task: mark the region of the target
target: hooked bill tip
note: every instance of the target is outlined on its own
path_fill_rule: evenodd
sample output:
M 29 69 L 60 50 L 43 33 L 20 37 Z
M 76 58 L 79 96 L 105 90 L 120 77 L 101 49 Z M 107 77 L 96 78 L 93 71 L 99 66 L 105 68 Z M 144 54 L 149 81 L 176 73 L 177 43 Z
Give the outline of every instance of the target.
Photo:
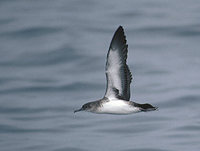
M 75 110 L 74 113 L 81 111 L 82 111 L 82 107 L 81 109 Z

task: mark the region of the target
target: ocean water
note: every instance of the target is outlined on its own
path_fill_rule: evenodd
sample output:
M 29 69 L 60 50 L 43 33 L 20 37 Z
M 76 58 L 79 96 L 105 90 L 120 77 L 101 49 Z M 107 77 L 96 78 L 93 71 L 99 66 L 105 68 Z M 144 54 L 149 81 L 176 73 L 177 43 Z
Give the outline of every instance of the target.
M 152 0 L 120 0 L 112 1 L 100 0 L 55 0 L 0 0 L 0 7 L 0 137 L 0 151 L 7 151 L 181 151 L 198 151 L 200 147 L 200 19 L 200 4 L 198 0 L 172 0 L 168 1 Z M 129 46 L 128 63 L 134 77 L 131 87 L 131 100 L 141 103 L 147 102 L 159 107 L 159 111 L 126 115 L 101 115 L 84 112 L 73 114 L 74 110 L 80 108 L 84 103 L 102 98 L 105 92 L 105 75 L 104 71 L 107 51 L 114 32 L 120 24 L 124 27 Z

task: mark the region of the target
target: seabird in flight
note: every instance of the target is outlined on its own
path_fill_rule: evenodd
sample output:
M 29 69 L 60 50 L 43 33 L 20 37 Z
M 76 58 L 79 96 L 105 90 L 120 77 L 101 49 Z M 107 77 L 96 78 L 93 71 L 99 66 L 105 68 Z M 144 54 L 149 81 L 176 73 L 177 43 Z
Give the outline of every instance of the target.
M 137 102 L 130 101 L 130 86 L 132 79 L 132 75 L 126 62 L 127 58 L 128 49 L 128 45 L 126 43 L 126 39 L 123 28 L 122 26 L 119 26 L 115 33 L 113 37 L 108 51 L 105 72 L 107 81 L 106 92 L 103 98 L 96 101 L 86 103 L 79 109 L 74 111 L 74 113 L 77 112 L 82 111 L 86 111 L 94 113 L 107 114 L 128 114 L 140 112 L 153 111 L 157 109 L 157 107 L 151 106 L 153 105 L 147 103 L 143 104 L 135 103 Z

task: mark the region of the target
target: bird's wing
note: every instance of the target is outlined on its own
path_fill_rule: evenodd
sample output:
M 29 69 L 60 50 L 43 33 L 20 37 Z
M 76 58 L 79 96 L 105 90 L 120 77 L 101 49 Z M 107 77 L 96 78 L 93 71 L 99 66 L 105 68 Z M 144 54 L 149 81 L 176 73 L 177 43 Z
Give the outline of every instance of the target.
M 126 43 L 126 38 L 124 34 L 124 31 L 121 25 L 119 27 L 116 31 L 112 39 L 108 52 L 107 56 L 106 69 L 106 73 L 107 85 L 106 90 L 105 97 L 110 98 L 118 98 L 129 101 L 130 97 L 130 84 L 132 79 L 132 75 L 127 64 L 126 63 L 127 58 L 128 46 Z

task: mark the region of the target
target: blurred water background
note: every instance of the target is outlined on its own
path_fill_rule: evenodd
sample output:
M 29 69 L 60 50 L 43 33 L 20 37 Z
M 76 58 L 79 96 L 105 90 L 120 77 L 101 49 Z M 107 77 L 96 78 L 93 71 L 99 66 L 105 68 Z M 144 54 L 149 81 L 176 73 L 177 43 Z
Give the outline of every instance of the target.
M 200 4 L 198 0 L 171 0 L 167 1 L 153 0 L 121 0 L 111 1 L 103 0 L 99 1 L 94 0 L 0 0 L 0 151 L 7 151 L 137 151 L 198 151 L 200 147 L 200 19 Z M 148 102 L 159 107 L 159 111 L 121 116 L 111 115 L 102 115 L 87 113 L 74 114 L 73 110 L 81 107 L 84 103 L 101 98 L 105 92 L 105 75 L 104 71 L 107 51 L 114 32 L 120 24 L 124 27 L 129 46 L 128 63 L 134 77 L 131 87 L 131 99 L 141 103 Z

